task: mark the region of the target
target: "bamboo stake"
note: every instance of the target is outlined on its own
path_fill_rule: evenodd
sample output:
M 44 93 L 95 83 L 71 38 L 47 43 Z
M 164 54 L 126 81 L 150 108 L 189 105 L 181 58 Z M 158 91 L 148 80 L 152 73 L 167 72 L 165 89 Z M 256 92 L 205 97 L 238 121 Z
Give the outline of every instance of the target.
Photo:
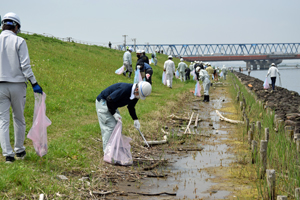
M 253 134 L 252 130 L 249 130 L 248 133 L 248 143 L 251 149 L 251 145 L 253 138 Z
M 195 126 L 196 128 L 198 124 L 198 120 L 199 114 L 197 114 L 195 122 Z
M 265 140 L 268 141 L 269 141 L 269 128 L 265 128 Z
M 257 130 L 259 137 L 261 134 L 261 122 L 259 121 L 257 121 Z
M 252 141 L 252 163 L 253 165 L 256 161 L 257 151 L 257 141 L 253 140 Z
M 190 126 L 194 113 L 195 112 L 192 112 L 188 125 L 184 133 L 185 135 L 188 129 L 190 133 L 189 125 Z

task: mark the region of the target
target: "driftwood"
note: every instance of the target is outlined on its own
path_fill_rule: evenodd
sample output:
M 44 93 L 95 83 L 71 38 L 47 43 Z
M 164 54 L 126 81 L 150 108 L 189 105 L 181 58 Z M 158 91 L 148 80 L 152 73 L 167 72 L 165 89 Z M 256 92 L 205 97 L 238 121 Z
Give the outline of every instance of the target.
M 158 166 L 158 165 L 163 163 L 163 162 L 161 159 L 160 161 L 148 167 L 144 167 L 143 170 L 148 171 L 146 170 L 151 170 Z
M 216 112 L 219 116 L 221 121 L 222 120 L 223 120 L 227 122 L 238 124 L 239 123 L 244 124 L 244 122 L 242 121 L 237 120 L 233 120 L 226 118 L 223 116 L 221 114 L 217 109 Z
M 128 193 L 137 194 L 147 196 L 154 196 L 165 195 L 176 196 L 176 193 L 163 192 L 155 193 L 146 193 L 132 192 L 126 192 Z
M 154 145 L 163 144 L 167 143 L 167 140 L 162 140 L 158 141 L 148 141 L 146 142 L 150 145 Z M 147 145 L 145 142 L 144 140 L 144 145 Z
M 196 148 L 190 147 L 192 148 L 178 148 L 178 151 L 201 151 L 205 148 L 201 147 L 194 147 Z
M 195 122 L 195 126 L 196 128 L 198 124 L 198 120 L 199 114 L 197 114 Z
M 188 130 L 189 130 L 190 133 L 189 125 L 190 126 L 194 113 L 193 111 L 191 116 L 190 119 L 190 120 L 184 133 L 185 135 Z
M 166 134 L 164 135 L 169 135 L 169 132 L 167 132 L 162 129 L 161 128 L 162 133 Z
M 186 121 L 190 120 L 190 117 L 180 117 L 173 114 L 172 114 L 169 116 L 168 117 L 174 120 L 179 120 Z M 198 121 L 201 121 L 201 119 L 198 119 Z

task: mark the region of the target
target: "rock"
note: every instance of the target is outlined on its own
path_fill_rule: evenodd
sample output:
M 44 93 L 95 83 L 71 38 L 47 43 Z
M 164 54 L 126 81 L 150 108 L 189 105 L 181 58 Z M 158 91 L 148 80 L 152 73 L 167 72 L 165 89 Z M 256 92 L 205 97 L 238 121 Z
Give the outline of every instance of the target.
M 57 175 L 57 178 L 60 180 L 67 180 L 69 179 L 65 176 L 63 175 Z

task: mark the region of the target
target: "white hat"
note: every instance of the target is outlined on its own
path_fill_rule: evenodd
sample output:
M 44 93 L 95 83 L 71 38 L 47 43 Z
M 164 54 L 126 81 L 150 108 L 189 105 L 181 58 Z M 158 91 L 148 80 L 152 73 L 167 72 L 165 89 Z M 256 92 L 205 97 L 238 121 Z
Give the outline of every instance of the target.
M 151 84 L 145 81 L 142 81 L 138 83 L 138 87 L 139 95 L 140 99 L 144 100 L 145 98 L 151 94 L 152 88 Z
M 141 53 L 141 50 L 136 50 L 136 53 Z
M 200 67 L 196 67 L 196 72 L 200 71 Z
M 21 26 L 21 22 L 19 16 L 14 13 L 10 12 L 6 14 L 5 14 L 1 22 L 3 24 L 5 20 L 10 20 L 18 24 L 19 24 L 20 28 Z
M 183 58 L 181 58 L 180 60 L 182 63 L 183 59 Z
M 145 50 L 141 50 L 141 53 L 145 53 Z
M 275 66 L 275 63 L 272 63 L 271 66 Z
M 132 49 L 134 48 L 130 47 L 127 49 L 132 52 L 134 50 Z
M 169 55 L 168 58 L 173 58 L 172 55 Z

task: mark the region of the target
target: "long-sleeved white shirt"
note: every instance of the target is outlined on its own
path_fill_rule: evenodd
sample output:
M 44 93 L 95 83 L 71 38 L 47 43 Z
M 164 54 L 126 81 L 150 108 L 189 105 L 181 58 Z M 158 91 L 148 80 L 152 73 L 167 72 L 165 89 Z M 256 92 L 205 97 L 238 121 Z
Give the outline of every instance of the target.
M 128 51 L 126 51 L 123 56 L 123 62 L 128 62 L 131 66 L 132 64 L 132 60 L 131 53 Z
M 280 75 L 280 74 L 277 68 L 273 66 L 272 65 L 269 69 L 267 74 L 266 77 L 270 74 L 270 77 L 276 77 L 278 72 L 279 77 Z
M 166 74 L 174 74 L 175 72 L 175 65 L 173 61 L 169 59 L 166 61 L 165 60 L 164 66 L 164 70 L 166 70 Z
M 29 55 L 27 46 L 26 41 L 22 38 L 18 36 L 13 32 L 9 30 L 3 30 L 0 35 L 0 82 L 27 82 L 28 79 L 33 84 L 37 82 L 35 78 L 34 74 L 31 68 Z
M 187 63 L 181 62 L 178 64 L 178 66 L 177 70 L 180 72 L 185 72 L 185 70 L 188 66 L 185 64 Z

